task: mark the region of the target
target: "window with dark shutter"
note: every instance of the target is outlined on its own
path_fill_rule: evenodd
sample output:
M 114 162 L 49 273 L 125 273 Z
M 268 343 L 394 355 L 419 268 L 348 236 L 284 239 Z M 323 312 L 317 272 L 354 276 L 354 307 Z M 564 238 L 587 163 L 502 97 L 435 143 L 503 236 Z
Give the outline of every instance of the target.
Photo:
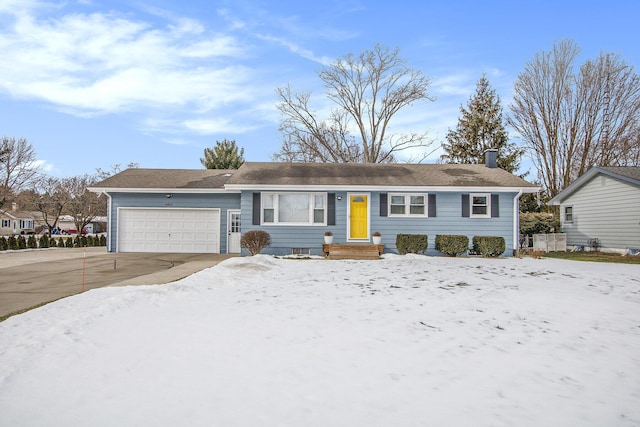
M 491 197 L 491 217 L 499 217 L 499 194 L 492 194 Z
M 387 217 L 388 215 L 388 197 L 387 193 L 380 193 L 379 202 L 380 200 L 380 216 L 383 217 Z
M 260 225 L 261 213 L 261 193 L 257 192 L 253 194 L 252 219 L 252 224 L 255 225 Z
M 436 195 L 434 194 L 429 194 L 428 197 L 428 217 L 436 217 L 436 211 L 437 213 L 436 204 Z
M 470 200 L 470 195 L 468 194 L 462 194 L 462 217 L 470 217 L 470 203 L 469 198 Z
M 335 225 L 336 207 L 336 194 L 334 193 L 328 193 L 327 198 L 327 225 L 332 226 L 330 225 Z

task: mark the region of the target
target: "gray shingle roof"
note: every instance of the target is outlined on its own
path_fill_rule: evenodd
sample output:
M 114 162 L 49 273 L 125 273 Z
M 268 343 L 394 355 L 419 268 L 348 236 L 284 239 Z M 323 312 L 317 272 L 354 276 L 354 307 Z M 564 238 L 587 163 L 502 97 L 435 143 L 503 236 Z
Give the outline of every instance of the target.
M 371 186 L 444 186 L 467 187 L 500 187 L 537 188 L 537 186 L 499 168 L 489 168 L 484 165 L 438 164 L 386 164 L 334 163 L 329 164 L 315 163 L 299 163 L 247 162 L 229 179 L 228 184 L 232 186 L 271 185 L 280 185 Z
M 132 168 L 123 171 L 101 182 L 92 185 L 91 188 L 127 189 L 139 188 L 142 189 L 224 189 L 224 185 L 236 170 L 206 169 L 154 169 Z
M 128 169 L 92 186 L 94 190 L 140 189 L 144 190 L 163 189 L 205 189 L 221 190 L 227 185 L 233 188 L 250 188 L 254 186 L 321 186 L 420 187 L 434 186 L 451 187 L 504 187 L 537 190 L 537 186 L 498 168 L 489 168 L 484 165 L 437 164 L 414 164 L 298 163 L 246 162 L 237 170 L 177 169 L 146 169 L 138 168 Z
M 599 169 L 610 172 L 610 173 L 635 180 L 640 182 L 640 167 L 630 166 L 622 166 L 620 167 L 599 167 Z

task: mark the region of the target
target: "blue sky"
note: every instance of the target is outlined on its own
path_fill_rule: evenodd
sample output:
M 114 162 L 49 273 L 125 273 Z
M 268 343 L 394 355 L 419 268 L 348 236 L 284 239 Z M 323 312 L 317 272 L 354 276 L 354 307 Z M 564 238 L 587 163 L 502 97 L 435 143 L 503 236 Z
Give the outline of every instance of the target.
M 298 1 L 112 0 L 0 0 L 0 135 L 26 138 L 35 148 L 40 165 L 49 176 L 68 177 L 135 162 L 146 168 L 199 168 L 204 148 L 214 146 L 217 140 L 234 139 L 244 150 L 247 161 L 267 161 L 280 148 L 279 116 L 275 88 L 290 84 L 295 91 L 313 91 L 314 107 L 320 111 L 329 108 L 316 72 L 339 56 L 372 48 L 376 43 L 399 48 L 407 63 L 432 79 L 430 91 L 437 101 L 418 103 L 403 112 L 393 124 L 393 131 L 428 130 L 436 145 L 442 143 L 447 130 L 456 126 L 461 103 L 465 106 L 483 72 L 501 98 L 506 114 L 515 79 L 537 52 L 550 49 L 560 39 L 571 38 L 583 49 L 580 61 L 597 56 L 601 51 L 616 52 L 637 70 L 640 59 L 637 32 L 640 2 L 612 0 L 608 2 L 578 1 L 364 1 L 347 0 L 315 2 Z

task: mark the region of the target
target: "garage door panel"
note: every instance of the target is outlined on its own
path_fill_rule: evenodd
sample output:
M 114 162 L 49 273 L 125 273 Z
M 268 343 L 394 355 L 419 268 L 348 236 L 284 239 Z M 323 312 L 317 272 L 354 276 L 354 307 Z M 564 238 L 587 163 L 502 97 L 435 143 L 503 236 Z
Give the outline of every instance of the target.
M 194 253 L 219 253 L 220 227 L 220 209 L 175 209 L 167 208 L 147 209 L 121 208 L 119 212 L 118 239 L 118 252 L 171 252 Z

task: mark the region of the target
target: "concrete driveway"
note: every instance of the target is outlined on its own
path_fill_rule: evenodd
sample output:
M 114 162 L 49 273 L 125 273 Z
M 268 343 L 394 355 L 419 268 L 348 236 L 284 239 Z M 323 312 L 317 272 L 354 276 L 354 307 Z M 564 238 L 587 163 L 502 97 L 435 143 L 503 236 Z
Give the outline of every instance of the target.
M 89 248 L 64 248 L 28 251 L 0 251 L 0 317 L 21 310 L 88 290 L 106 286 L 158 284 L 168 283 L 185 277 L 216 264 L 231 255 L 207 254 L 136 253 L 107 253 L 105 247 L 93 247 Z

